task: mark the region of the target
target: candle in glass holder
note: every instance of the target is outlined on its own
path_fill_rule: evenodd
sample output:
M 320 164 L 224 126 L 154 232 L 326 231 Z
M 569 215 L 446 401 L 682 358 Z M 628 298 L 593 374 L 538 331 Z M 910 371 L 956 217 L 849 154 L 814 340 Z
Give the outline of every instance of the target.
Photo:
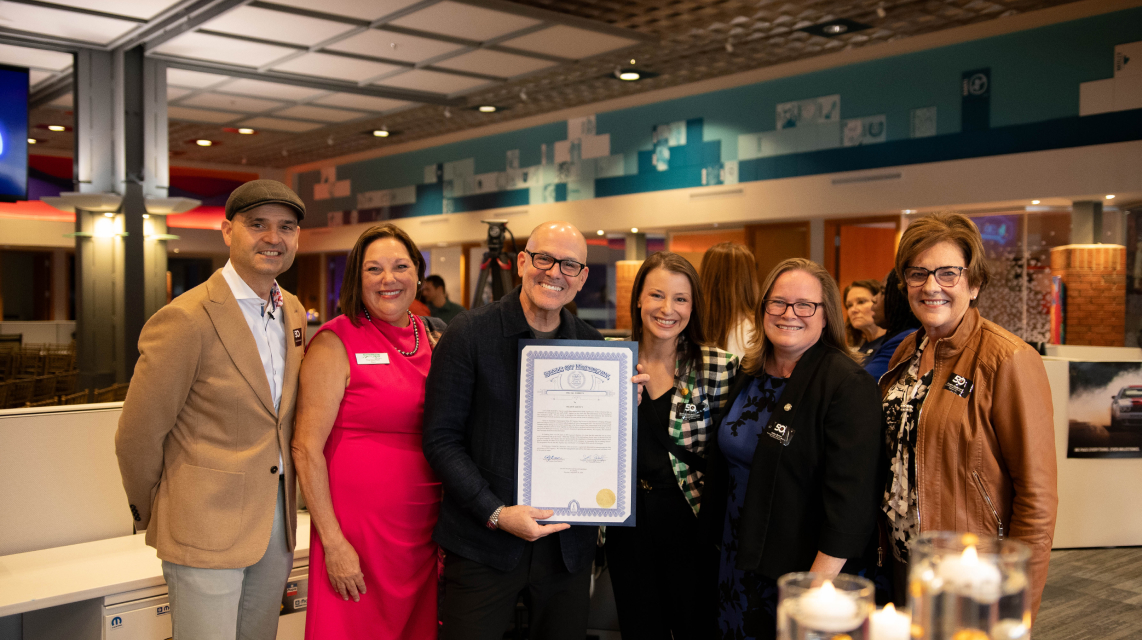
M 888 603 L 884 608 L 873 613 L 870 617 L 871 640 L 911 640 L 911 618 L 909 614 L 897 611 L 892 603 Z
M 952 556 L 942 559 L 937 566 L 936 576 L 943 581 L 945 590 L 986 603 L 994 603 L 998 601 L 1001 593 L 1001 575 L 998 567 L 991 563 L 980 560 L 975 545 L 968 545 L 960 556 Z
M 793 610 L 793 615 L 800 624 L 820 631 L 835 632 L 851 631 L 862 623 L 858 604 L 851 596 L 836 589 L 830 580 L 825 580 L 820 587 L 810 589 L 797 600 Z

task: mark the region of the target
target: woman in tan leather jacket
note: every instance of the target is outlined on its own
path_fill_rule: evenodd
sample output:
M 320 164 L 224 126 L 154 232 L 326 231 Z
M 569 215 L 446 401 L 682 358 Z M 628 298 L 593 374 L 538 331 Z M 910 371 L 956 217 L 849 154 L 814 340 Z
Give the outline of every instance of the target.
M 1037 612 L 1046 578 L 1057 509 L 1056 467 L 1051 396 L 1045 369 L 1038 353 L 1018 337 L 980 316 L 976 308 L 978 295 L 988 282 L 981 237 L 974 223 L 960 214 L 938 214 L 912 222 L 901 238 L 895 268 L 911 307 L 923 327 L 900 343 L 880 384 L 886 421 L 889 473 L 882 505 L 897 569 L 897 597 L 903 599 L 902 583 L 908 560 L 907 544 L 924 531 L 955 531 L 1018 539 L 1032 548 L 1029 566 L 1033 617 Z

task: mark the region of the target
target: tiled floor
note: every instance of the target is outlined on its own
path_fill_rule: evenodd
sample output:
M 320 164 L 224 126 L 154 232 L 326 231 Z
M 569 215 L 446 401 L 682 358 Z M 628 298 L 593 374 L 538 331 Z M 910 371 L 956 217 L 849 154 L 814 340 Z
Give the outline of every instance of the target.
M 1052 552 L 1049 574 L 1039 615 L 1033 633 L 1034 640 L 1142 640 L 1142 546 L 1125 548 L 1062 550 Z

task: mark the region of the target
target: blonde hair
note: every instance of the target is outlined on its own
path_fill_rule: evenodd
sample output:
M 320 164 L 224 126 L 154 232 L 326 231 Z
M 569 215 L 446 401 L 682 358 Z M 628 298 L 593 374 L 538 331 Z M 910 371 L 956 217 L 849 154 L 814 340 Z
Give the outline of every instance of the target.
M 702 311 L 707 339 L 715 346 L 723 350 L 727 348 L 730 333 L 742 317 L 754 317 L 758 304 L 758 285 L 756 260 L 750 249 L 743 245 L 730 242 L 723 242 L 710 247 L 703 256 L 700 272 L 701 287 L 705 300 Z
M 820 283 L 822 291 L 821 309 L 825 314 L 825 326 L 819 340 L 837 349 L 857 362 L 857 355 L 846 345 L 842 307 L 839 289 L 832 277 L 821 265 L 805 258 L 792 258 L 779 263 L 766 277 L 762 286 L 763 293 L 755 314 L 755 323 L 758 329 L 757 338 L 750 346 L 742 362 L 742 369 L 751 375 L 757 375 L 763 370 L 766 362 L 773 354 L 773 347 L 764 330 L 764 302 L 768 300 L 777 279 L 782 275 L 791 271 L 802 271 L 814 277 Z

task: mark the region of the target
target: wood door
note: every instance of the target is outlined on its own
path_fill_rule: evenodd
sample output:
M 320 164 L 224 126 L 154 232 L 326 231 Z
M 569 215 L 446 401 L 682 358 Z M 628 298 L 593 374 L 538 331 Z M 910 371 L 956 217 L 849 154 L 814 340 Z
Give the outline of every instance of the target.
M 747 243 L 753 252 L 758 265 L 759 285 L 765 278 L 773 268 L 786 259 L 798 257 L 810 258 L 810 225 L 808 221 L 751 225 L 746 226 Z
M 842 290 L 856 280 L 871 279 L 881 281 L 894 266 L 897 232 L 895 228 L 882 226 L 842 225 L 839 231 L 840 240 L 838 258 L 837 282 Z

